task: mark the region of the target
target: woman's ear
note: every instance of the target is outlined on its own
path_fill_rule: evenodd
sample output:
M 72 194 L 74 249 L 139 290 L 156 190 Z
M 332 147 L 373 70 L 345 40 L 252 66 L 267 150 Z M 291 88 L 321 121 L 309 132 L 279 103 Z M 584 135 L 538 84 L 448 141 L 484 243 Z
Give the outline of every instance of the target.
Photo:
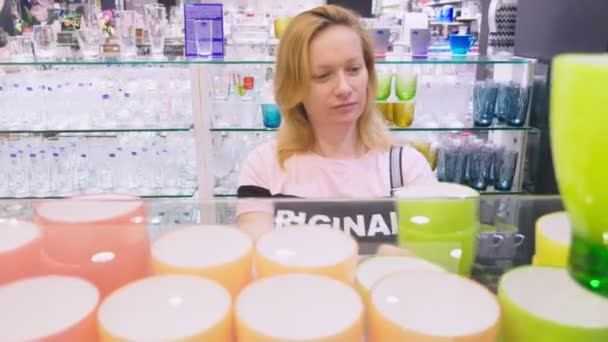
M 306 109 L 303 103 L 304 102 L 300 102 L 297 106 L 299 111 L 301 114 L 302 118 L 306 121 L 308 121 L 308 117 Z

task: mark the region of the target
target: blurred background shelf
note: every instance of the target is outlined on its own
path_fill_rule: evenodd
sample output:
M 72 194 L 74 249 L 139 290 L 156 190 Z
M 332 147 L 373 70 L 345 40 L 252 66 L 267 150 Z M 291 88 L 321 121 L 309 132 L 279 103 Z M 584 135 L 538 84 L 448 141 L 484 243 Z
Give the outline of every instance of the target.
M 0 129 L 0 134 L 48 134 L 52 135 L 59 134 L 84 133 L 136 133 L 140 132 L 143 133 L 148 132 L 152 133 L 157 132 L 188 132 L 194 127 L 191 125 L 187 127 L 158 128 L 150 127 L 152 128 L 107 128 L 73 129 L 39 129 L 23 130 L 17 129 L 13 130 L 9 129 Z
M 458 4 L 462 3 L 465 0 L 450 0 L 432 1 L 432 0 L 422 5 L 424 7 L 443 6 L 445 5 Z
M 452 128 L 448 127 L 436 127 L 432 128 L 426 127 L 389 127 L 389 130 L 393 132 L 406 132 L 410 131 L 415 132 L 465 132 L 469 131 L 474 132 L 503 131 L 526 132 L 538 132 L 538 129 L 531 127 L 521 127 L 499 126 L 493 126 L 491 127 L 456 127 Z M 249 127 L 226 127 L 224 128 L 210 128 L 210 132 L 244 132 L 242 133 L 251 132 L 259 132 L 263 133 L 276 132 L 277 128 Z

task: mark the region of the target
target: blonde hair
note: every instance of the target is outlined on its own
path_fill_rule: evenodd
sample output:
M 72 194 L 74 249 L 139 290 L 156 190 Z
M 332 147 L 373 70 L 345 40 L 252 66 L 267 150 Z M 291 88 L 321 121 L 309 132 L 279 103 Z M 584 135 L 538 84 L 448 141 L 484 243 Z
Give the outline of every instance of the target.
M 322 31 L 332 26 L 340 25 L 353 29 L 361 38 L 362 51 L 368 75 L 367 98 L 364 111 L 358 121 L 358 134 L 359 142 L 368 150 L 388 149 L 391 143 L 390 136 L 386 125 L 376 108 L 375 103 L 377 82 L 376 78 L 373 46 L 366 30 L 361 23 L 360 17 L 351 11 L 335 5 L 325 5 L 301 13 L 292 19 L 281 39 L 278 51 L 274 88 L 276 101 L 281 111 L 283 121 L 278 132 L 277 150 L 279 163 L 283 167 L 286 160 L 297 153 L 310 151 L 315 143 L 313 131 L 302 102 L 309 91 L 311 80 L 311 74 L 309 56 L 309 47 L 312 40 Z

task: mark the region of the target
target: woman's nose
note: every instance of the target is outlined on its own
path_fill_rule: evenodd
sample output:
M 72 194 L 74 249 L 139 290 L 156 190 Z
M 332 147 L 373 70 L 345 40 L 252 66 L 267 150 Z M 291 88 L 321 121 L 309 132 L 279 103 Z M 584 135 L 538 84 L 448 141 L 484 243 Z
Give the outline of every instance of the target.
M 351 86 L 349 77 L 343 72 L 339 73 L 339 74 L 337 78 L 337 82 L 335 90 L 336 95 L 339 97 L 349 97 L 352 92 L 352 86 Z

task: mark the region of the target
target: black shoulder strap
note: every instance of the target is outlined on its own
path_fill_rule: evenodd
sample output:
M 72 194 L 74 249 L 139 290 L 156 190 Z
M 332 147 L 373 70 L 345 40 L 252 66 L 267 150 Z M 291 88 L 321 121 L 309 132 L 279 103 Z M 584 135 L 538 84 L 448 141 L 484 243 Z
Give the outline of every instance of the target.
M 402 156 L 403 146 L 396 146 L 392 145 L 390 151 L 390 172 L 391 194 L 393 189 L 399 188 L 403 186 L 402 165 Z

